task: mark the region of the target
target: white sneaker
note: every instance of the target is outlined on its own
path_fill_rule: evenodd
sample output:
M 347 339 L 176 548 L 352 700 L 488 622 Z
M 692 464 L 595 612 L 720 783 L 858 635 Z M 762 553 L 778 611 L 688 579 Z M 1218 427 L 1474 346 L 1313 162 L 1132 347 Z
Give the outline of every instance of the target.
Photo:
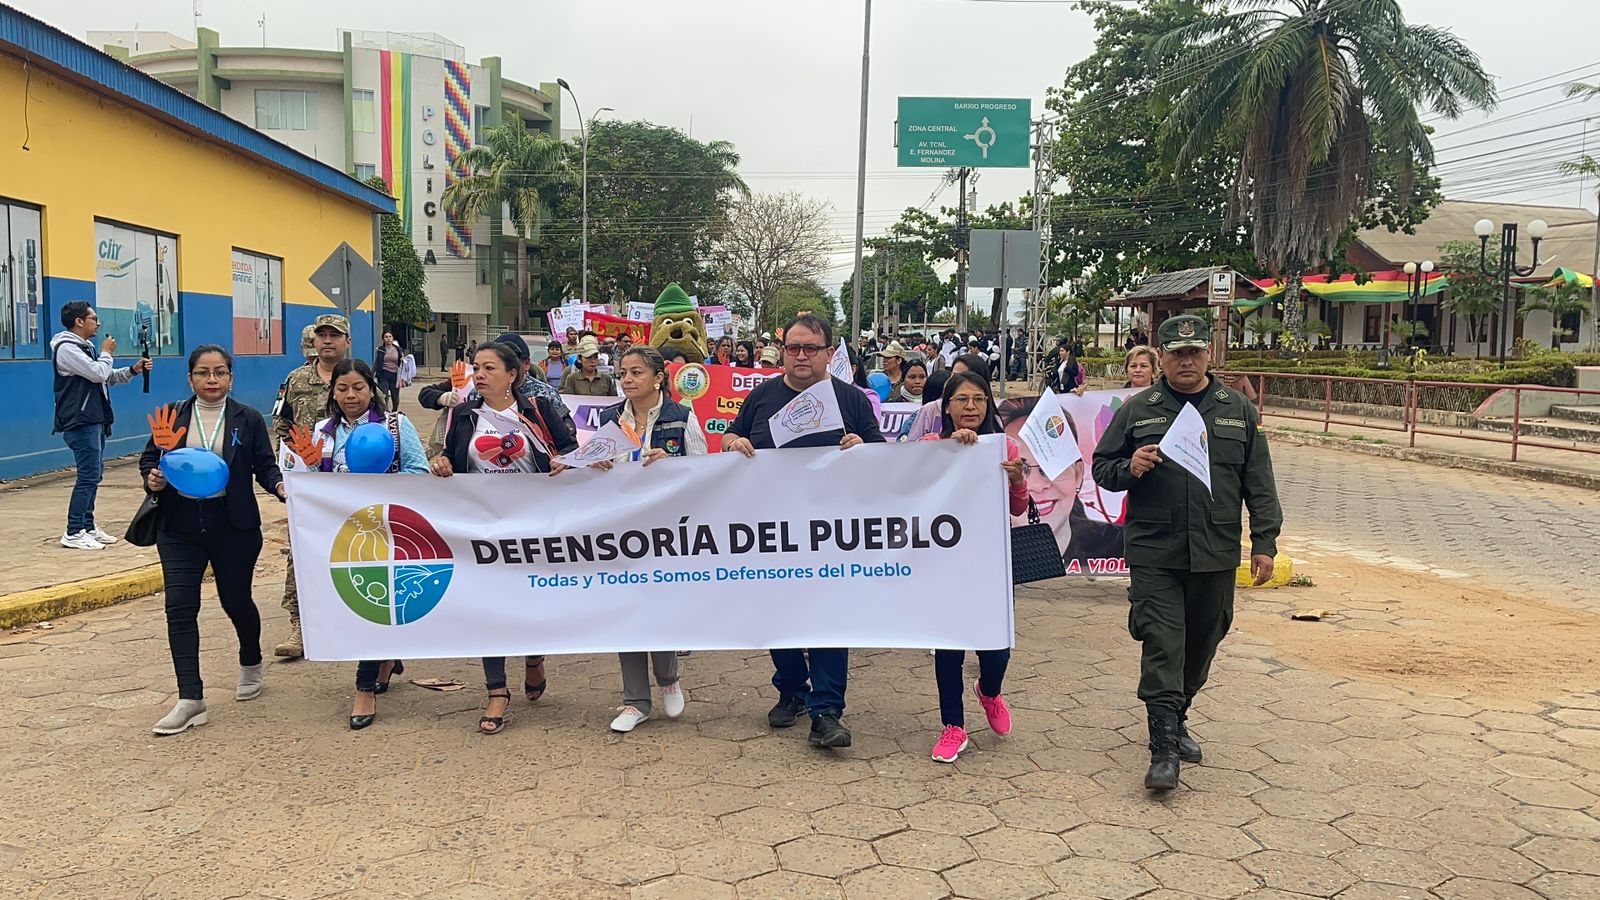
M 610 724 L 611 730 L 623 733 L 630 732 L 639 724 L 647 720 L 648 716 L 632 706 L 625 706 L 620 709 L 620 713 Z
M 676 682 L 661 688 L 661 700 L 665 714 L 670 719 L 676 719 L 683 713 L 686 701 L 686 695 L 680 684 Z
M 73 534 L 63 534 L 59 541 L 60 546 L 71 549 L 88 550 L 103 550 L 105 546 L 93 538 L 89 532 L 84 531 Z
M 97 542 L 103 545 L 111 545 L 118 542 L 118 538 L 104 531 L 98 526 L 91 531 L 85 532 Z

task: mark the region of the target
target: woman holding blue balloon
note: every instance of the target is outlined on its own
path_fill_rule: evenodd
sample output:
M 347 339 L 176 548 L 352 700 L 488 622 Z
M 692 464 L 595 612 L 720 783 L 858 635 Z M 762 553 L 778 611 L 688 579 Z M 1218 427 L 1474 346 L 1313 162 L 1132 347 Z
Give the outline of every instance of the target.
M 152 728 L 156 735 L 173 735 L 208 721 L 200 673 L 198 617 L 202 579 L 208 564 L 214 573 L 217 595 L 237 634 L 240 671 L 236 700 L 254 700 L 262 691 L 261 621 L 252 594 L 253 573 L 263 542 L 259 509 L 251 481 L 279 499 L 284 499 L 283 479 L 261 413 L 230 398 L 233 358 L 224 348 L 209 343 L 196 348 L 189 356 L 188 369 L 193 396 L 174 407 L 165 405 L 149 418 L 153 434 L 140 459 L 140 473 L 158 505 L 157 547 L 163 571 L 168 637 L 180 697 L 175 707 Z
M 309 436 L 297 428 L 291 431 L 291 446 L 308 466 L 324 472 L 428 474 L 429 466 L 420 437 L 409 419 L 399 412 L 387 413 L 374 371 L 363 359 L 345 358 L 333 368 L 327 407 L 328 417 L 318 422 Z M 348 723 L 353 731 L 371 726 L 376 716 L 376 695 L 387 691 L 391 676 L 405 671 L 401 660 L 364 660 L 358 663 L 356 674 L 356 696 Z

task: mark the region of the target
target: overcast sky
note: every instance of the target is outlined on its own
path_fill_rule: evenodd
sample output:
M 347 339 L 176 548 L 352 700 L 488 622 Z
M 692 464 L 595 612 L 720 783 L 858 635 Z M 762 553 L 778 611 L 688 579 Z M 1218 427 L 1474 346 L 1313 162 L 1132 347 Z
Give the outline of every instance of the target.
M 432 0 L 202 0 L 201 24 L 219 30 L 224 45 L 260 45 L 263 11 L 269 45 L 333 49 L 338 28 L 439 33 L 465 47 L 468 59 L 502 56 L 506 76 L 529 84 L 566 77 L 587 111 L 611 105 L 617 117 L 675 125 L 702 139 L 729 139 L 743 156 L 742 172 L 754 190 L 797 190 L 831 202 L 840 245 L 828 283 L 837 284 L 848 273 L 853 242 L 862 15 L 862 0 L 533 0 L 451 3 Z M 1600 82 L 1600 49 L 1585 49 L 1577 34 L 1600 23 L 1591 0 L 1404 0 L 1407 19 L 1452 29 L 1475 50 L 1502 86 L 1503 106 L 1488 123 L 1479 115 L 1440 124 L 1436 142 L 1448 196 L 1577 206 L 1581 185 L 1552 172 L 1557 159 L 1576 155 L 1583 144 L 1586 114 L 1600 145 L 1600 100 L 1564 102 L 1559 86 L 1571 78 Z M 1090 15 L 1053 0 L 877 0 L 874 9 L 866 224 L 869 236 L 891 224 L 906 206 L 921 206 L 940 185 L 936 173 L 896 169 L 892 141 L 895 100 L 900 95 L 1028 97 L 1040 111 L 1046 88 L 1060 83 L 1065 68 L 1091 51 L 1094 36 Z M 193 0 L 6 0 L 82 39 L 89 29 L 162 30 L 193 37 Z M 1032 188 L 1031 170 L 984 170 L 977 187 L 980 206 L 1014 198 Z M 949 187 L 936 202 L 954 205 L 956 191 Z M 1585 205 L 1594 208 L 1594 185 L 1588 184 Z

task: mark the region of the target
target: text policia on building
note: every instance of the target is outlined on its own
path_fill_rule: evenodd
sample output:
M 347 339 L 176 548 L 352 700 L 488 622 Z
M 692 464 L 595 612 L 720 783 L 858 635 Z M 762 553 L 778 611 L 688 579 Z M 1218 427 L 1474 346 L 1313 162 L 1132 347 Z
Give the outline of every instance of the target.
M 725 552 L 710 524 L 690 525 L 686 516 L 677 526 L 590 534 L 471 541 L 475 561 L 481 565 L 570 564 L 717 554 Z M 953 549 L 962 540 L 962 524 L 952 515 L 938 515 L 925 524 L 921 517 L 879 517 L 810 520 L 806 525 L 808 550 L 814 553 L 829 545 L 843 551 L 873 551 L 940 548 Z M 801 553 L 801 547 L 787 522 L 727 523 L 726 553 Z

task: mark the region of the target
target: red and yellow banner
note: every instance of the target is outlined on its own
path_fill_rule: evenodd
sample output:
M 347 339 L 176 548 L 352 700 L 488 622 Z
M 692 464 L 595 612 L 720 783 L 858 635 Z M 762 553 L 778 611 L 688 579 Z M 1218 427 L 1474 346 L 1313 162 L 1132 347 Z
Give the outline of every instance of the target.
M 747 369 L 721 365 L 709 366 L 697 363 L 675 363 L 668 366 L 668 382 L 673 398 L 691 407 L 702 430 L 706 434 L 708 450 L 713 453 L 720 452 L 722 438 L 742 407 L 744 400 L 755 387 L 769 378 L 782 376 L 784 370 L 780 368 L 762 369 Z
M 1409 299 L 1410 277 L 1403 270 L 1368 273 L 1366 281 L 1358 283 L 1355 275 L 1349 274 L 1331 278 L 1325 275 L 1308 275 L 1303 278 L 1303 288 L 1306 293 L 1334 302 L 1355 302 L 1386 303 L 1403 302 Z M 1441 273 L 1432 273 L 1424 276 L 1423 296 L 1435 295 L 1450 286 L 1448 276 Z M 1259 279 L 1254 282 L 1264 290 L 1267 298 L 1277 298 L 1285 292 L 1284 281 L 1277 279 Z
M 600 338 L 612 337 L 616 338 L 626 334 L 636 343 L 643 343 L 649 341 L 651 322 L 640 322 L 625 318 L 585 310 L 584 317 L 585 328 L 592 331 Z

